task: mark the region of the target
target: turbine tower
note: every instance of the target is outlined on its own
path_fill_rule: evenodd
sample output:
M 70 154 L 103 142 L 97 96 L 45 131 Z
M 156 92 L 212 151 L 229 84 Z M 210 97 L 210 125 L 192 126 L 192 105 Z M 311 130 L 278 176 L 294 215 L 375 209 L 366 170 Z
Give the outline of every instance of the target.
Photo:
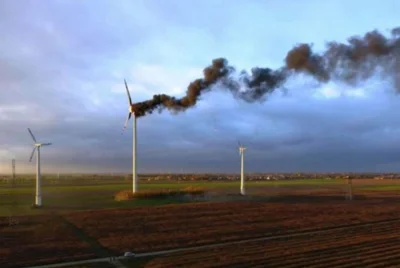
M 16 164 L 15 159 L 12 159 L 12 183 L 11 181 L 12 186 L 15 186 L 16 180 L 16 169 L 15 171 Z
M 241 185 L 240 189 L 241 195 L 245 195 L 244 178 L 244 152 L 247 148 L 241 145 L 241 144 L 238 140 L 239 148 L 239 154 L 241 158 Z
M 138 188 L 137 181 L 137 160 L 136 162 L 137 156 L 137 150 L 136 152 L 137 144 L 137 136 L 136 117 L 134 112 L 132 100 L 130 94 L 126 80 L 124 79 L 125 86 L 128 97 L 129 113 L 124 125 L 123 130 L 123 131 L 126 129 L 128 122 L 132 115 L 133 115 L 133 157 L 132 155 L 133 161 L 132 171 L 133 181 L 132 192 L 135 194 Z
M 42 206 L 41 189 L 41 183 L 40 164 L 40 148 L 43 146 L 48 146 L 52 144 L 52 143 L 38 143 L 35 137 L 29 128 L 28 129 L 28 130 L 34 142 L 34 147 L 29 160 L 30 163 L 32 159 L 36 150 L 37 150 L 37 154 L 36 159 L 37 163 L 36 172 L 36 190 L 35 205 L 36 207 L 40 207 Z
M 348 185 L 347 192 L 348 190 L 346 198 L 348 200 L 353 200 L 353 195 L 352 178 L 351 176 L 347 176 L 347 187 Z

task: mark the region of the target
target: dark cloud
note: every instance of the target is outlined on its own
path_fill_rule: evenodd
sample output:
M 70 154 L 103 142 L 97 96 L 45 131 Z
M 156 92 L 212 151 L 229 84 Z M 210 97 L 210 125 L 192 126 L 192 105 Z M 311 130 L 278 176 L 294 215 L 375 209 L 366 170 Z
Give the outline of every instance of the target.
M 20 171 L 25 166 L 33 172 L 33 164 L 28 163 L 32 142 L 26 129 L 30 127 L 39 140 L 55 144 L 43 149 L 43 170 L 54 172 L 106 172 L 129 171 L 131 167 L 131 126 L 121 135 L 122 126 L 128 109 L 125 95 L 111 92 L 118 83 L 123 91 L 122 79 L 111 74 L 121 66 L 129 71 L 134 62 L 136 46 L 146 46 L 146 37 L 161 31 L 151 22 L 158 20 L 142 6 L 133 14 L 130 1 L 119 1 L 118 5 L 105 1 L 90 2 L 52 1 L 44 3 L 36 1 L 24 1 L 24 8 L 16 1 L 0 1 L 0 33 L 3 38 L 0 47 L 0 169 L 16 156 Z M 316 171 L 393 169 L 399 161 L 397 141 L 400 118 L 395 112 L 399 102 L 390 83 L 373 87 L 361 86 L 367 97 L 317 98 L 311 96 L 317 91 L 331 87 L 337 90 L 341 87 L 331 84 L 312 86 L 300 77 L 292 83 L 284 96 L 279 90 L 268 96 L 267 102 L 250 104 L 218 92 L 207 92 L 195 108 L 177 116 L 166 113 L 156 114 L 138 119 L 139 171 L 145 172 L 158 171 L 234 172 L 239 170 L 238 139 L 248 147 L 246 154 L 246 168 L 250 171 Z M 192 83 L 190 93 L 180 104 L 191 106 L 204 85 L 222 89 L 226 84 L 215 81 L 230 71 L 223 60 L 217 60 L 205 71 L 203 80 Z M 319 62 L 308 46 L 298 46 L 296 60 L 289 65 L 293 68 L 304 68 L 322 78 L 327 74 L 314 71 Z M 274 73 L 271 69 L 254 68 L 243 81 L 257 88 Z M 384 53 L 378 35 L 371 39 L 371 53 Z M 241 99 L 259 98 L 263 92 L 255 90 Z M 340 52 L 341 46 L 329 44 Z M 235 93 L 241 97 L 242 92 L 239 88 Z M 285 57 L 285 52 L 278 50 L 279 54 Z M 155 100 L 167 101 L 162 96 Z M 362 53 L 353 57 L 365 57 Z M 141 16 L 141 22 L 135 16 Z

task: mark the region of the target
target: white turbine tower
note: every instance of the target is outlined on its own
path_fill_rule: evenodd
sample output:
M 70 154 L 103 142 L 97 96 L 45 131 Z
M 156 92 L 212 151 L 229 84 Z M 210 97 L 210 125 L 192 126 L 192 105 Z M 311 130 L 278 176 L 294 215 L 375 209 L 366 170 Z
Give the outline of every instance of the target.
M 241 195 L 245 195 L 244 178 L 244 152 L 247 148 L 241 145 L 241 144 L 238 140 L 239 148 L 239 154 L 241 158 L 241 185 L 240 189 Z
M 128 122 L 132 115 L 133 115 L 133 164 L 132 169 L 133 179 L 133 183 L 132 190 L 134 194 L 138 189 L 137 184 L 137 170 L 136 166 L 137 162 L 136 160 L 137 158 L 137 154 L 136 150 L 137 146 L 137 136 L 136 117 L 134 112 L 132 100 L 130 94 L 126 80 L 124 80 L 126 90 L 128 97 L 129 113 L 124 125 L 123 132 L 126 128 Z
M 40 148 L 43 146 L 48 146 L 52 144 L 52 143 L 38 143 L 35 137 L 29 128 L 28 129 L 28 130 L 34 142 L 34 148 L 32 152 L 29 161 L 30 163 L 32 159 L 36 150 L 37 150 L 37 154 L 36 159 L 37 163 L 36 172 L 36 189 L 35 206 L 40 207 L 42 206 L 41 189 L 41 183 L 40 164 Z

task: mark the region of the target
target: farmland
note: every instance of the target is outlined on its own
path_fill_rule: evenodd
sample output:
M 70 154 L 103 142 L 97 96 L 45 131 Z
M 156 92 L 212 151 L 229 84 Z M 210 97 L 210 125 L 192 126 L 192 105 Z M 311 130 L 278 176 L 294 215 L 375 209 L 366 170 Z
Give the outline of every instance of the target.
M 89 244 L 75 236 L 71 229 L 56 217 L 47 215 L 36 217 L 17 217 L 15 222 L 11 225 L 7 218 L 2 218 L 0 226 L 1 230 L 0 243 L 0 267 L 23 267 L 28 265 L 57 262 L 65 260 L 70 260 L 92 258 L 95 256 L 89 246 Z
M 96 239 L 104 246 L 116 252 L 128 251 L 143 252 L 189 246 L 193 246 L 265 236 L 277 235 L 357 223 L 395 218 L 400 218 L 400 212 L 397 204 L 386 204 L 363 201 L 349 205 L 344 202 L 328 202 L 311 204 L 307 203 L 287 204 L 283 203 L 247 202 L 228 202 L 187 204 L 157 207 L 150 209 L 143 208 L 97 211 L 68 214 L 67 219 Z
M 35 190 L 34 177 L 32 176 L 25 179 L 20 179 L 16 185 L 12 187 L 6 180 L 0 185 L 0 216 L 39 214 L 55 211 L 69 211 L 93 209 L 131 207 L 145 205 L 159 205 L 163 204 L 176 203 L 178 200 L 142 200 L 134 202 L 114 202 L 114 194 L 122 190 L 129 190 L 131 187 L 131 180 L 127 180 L 123 177 L 92 177 L 87 175 L 82 177 L 76 176 L 72 176 L 67 179 L 63 179 L 57 180 L 53 177 L 43 179 L 42 189 L 43 203 L 45 208 L 41 210 L 32 210 L 30 207 L 34 200 Z M 183 189 L 191 186 L 204 188 L 212 192 L 236 193 L 239 186 L 239 181 L 170 181 L 166 180 L 160 181 L 150 181 L 142 180 L 139 186 L 141 190 L 174 189 Z M 262 192 L 271 188 L 274 192 L 285 191 L 291 187 L 299 188 L 310 187 L 322 188 L 333 187 L 339 191 L 343 191 L 343 181 L 316 180 L 288 181 L 252 181 L 247 183 L 249 193 L 256 192 L 261 188 Z
M 16 267 L 120 255 L 126 251 L 140 253 L 241 241 L 255 238 L 294 234 L 325 229 L 324 233 L 245 243 L 238 245 L 224 245 L 198 250 L 193 250 L 138 260 L 147 267 L 176 267 L 180 265 L 187 267 L 205 267 L 217 264 L 229 266 L 267 265 L 271 267 L 322 267 L 324 258 L 340 265 L 364 262 L 378 266 L 386 260 L 388 264 L 399 264 L 394 257 L 400 252 L 396 245 L 399 241 L 400 214 L 399 181 L 363 179 L 353 181 L 355 200 L 347 202 L 344 198 L 346 185 L 344 180 L 328 180 L 324 179 L 277 181 L 252 181 L 247 184 L 248 197 L 236 196 L 240 184 L 236 181 L 180 181 L 141 181 L 140 189 L 182 189 L 189 186 L 205 188 L 209 196 L 200 202 L 186 202 L 174 200 L 133 200 L 117 202 L 112 198 L 115 193 L 130 187 L 130 182 L 123 179 L 87 179 L 83 180 L 67 180 L 56 183 L 46 180 L 43 187 L 44 209 L 30 210 L 34 195 L 33 183 L 27 181 L 13 187 L 6 185 L 0 186 L 0 202 L 2 206 L 0 221 L 0 267 Z M 137 267 L 138 263 L 123 261 L 128 266 Z M 17 223 L 9 225 L 10 214 Z M 377 222 L 370 226 L 363 226 L 367 222 Z M 346 225 L 346 229 L 331 229 Z M 350 258 L 352 251 L 358 258 Z
M 398 267 L 400 254 L 400 221 L 379 223 L 372 226 L 359 226 L 348 228 L 344 230 L 334 230 L 318 234 L 299 236 L 288 238 L 276 239 L 217 247 L 210 249 L 194 250 L 183 253 L 169 255 L 157 258 L 148 262 L 147 267 L 208 267 L 223 266 L 248 267 L 327 267 L 328 262 L 330 267 Z

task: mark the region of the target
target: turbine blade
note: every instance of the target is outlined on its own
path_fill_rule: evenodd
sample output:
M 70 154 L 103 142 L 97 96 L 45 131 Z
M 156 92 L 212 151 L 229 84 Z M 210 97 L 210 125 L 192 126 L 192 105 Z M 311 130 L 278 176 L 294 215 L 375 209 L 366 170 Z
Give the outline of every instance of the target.
M 129 113 L 124 125 L 121 135 L 123 133 L 127 126 L 127 124 L 129 120 L 131 117 L 132 113 Z
M 35 143 L 37 142 L 32 132 L 31 131 L 29 127 L 28 130 L 31 136 Z
M 240 148 L 241 146 L 241 144 L 239 140 L 238 139 L 238 144 Z
M 129 101 L 129 105 L 132 105 L 132 101 L 128 87 L 126 80 L 124 78 L 124 81 L 128 97 Z
M 32 159 L 36 149 L 38 148 L 36 147 L 35 146 L 32 152 L 30 157 L 29 161 L 30 163 Z
M 45 143 L 41 144 L 41 146 L 48 146 L 53 144 L 51 143 Z

